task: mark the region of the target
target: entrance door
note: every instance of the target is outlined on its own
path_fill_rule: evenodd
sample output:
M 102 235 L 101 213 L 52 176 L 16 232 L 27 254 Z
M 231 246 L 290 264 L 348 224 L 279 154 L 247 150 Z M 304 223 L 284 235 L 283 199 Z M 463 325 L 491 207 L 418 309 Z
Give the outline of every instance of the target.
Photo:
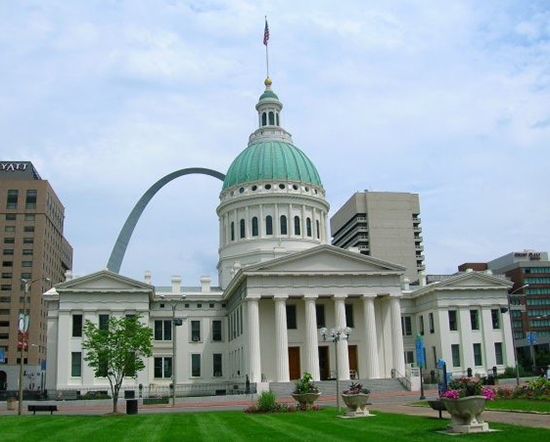
M 293 380 L 299 379 L 301 377 L 300 362 L 300 347 L 288 347 L 289 359 L 289 371 L 290 379 Z
M 352 376 L 352 379 L 359 379 L 358 370 L 357 348 L 357 345 L 349 345 L 348 347 L 349 363 L 350 372 L 350 376 Z
M 318 351 L 319 349 L 319 356 L 320 378 L 321 380 L 325 380 L 330 377 L 329 354 L 329 346 L 319 346 Z
M 2 390 L 2 391 L 7 389 L 7 373 L 4 371 L 0 371 L 0 390 Z

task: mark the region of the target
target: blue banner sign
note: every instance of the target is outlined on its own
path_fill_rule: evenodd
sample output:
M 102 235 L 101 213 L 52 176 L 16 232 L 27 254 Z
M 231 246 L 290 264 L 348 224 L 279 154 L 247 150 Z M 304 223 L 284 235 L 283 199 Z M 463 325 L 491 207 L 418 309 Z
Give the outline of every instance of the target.
M 421 334 L 418 334 L 415 341 L 416 358 L 417 364 L 420 367 L 425 367 L 424 352 L 424 344 L 423 340 L 420 335 Z

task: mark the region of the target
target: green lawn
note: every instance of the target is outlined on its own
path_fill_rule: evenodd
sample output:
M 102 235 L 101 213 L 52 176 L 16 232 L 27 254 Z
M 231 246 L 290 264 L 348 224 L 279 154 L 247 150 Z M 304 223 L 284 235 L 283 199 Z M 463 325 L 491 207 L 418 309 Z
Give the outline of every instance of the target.
M 486 404 L 486 410 L 503 411 L 518 411 L 529 412 L 550 413 L 550 401 L 540 401 L 521 399 L 497 399 L 499 400 L 489 401 Z M 429 407 L 428 403 L 425 401 L 416 401 L 412 405 Z
M 91 440 L 102 442 L 111 440 L 122 441 L 173 441 L 177 440 L 210 441 L 276 440 L 287 441 L 348 441 L 352 440 L 431 441 L 440 441 L 445 437 L 435 432 L 445 428 L 449 421 L 432 418 L 382 413 L 370 418 L 344 420 L 336 418 L 336 409 L 331 408 L 316 412 L 302 412 L 279 414 L 247 414 L 238 411 L 191 413 L 172 413 L 114 417 L 102 416 L 12 416 L 0 417 L 1 442 L 16 441 L 86 441 Z M 532 440 L 550 440 L 550 430 L 491 423 L 492 428 L 500 429 L 505 431 L 480 435 L 462 435 L 459 439 Z

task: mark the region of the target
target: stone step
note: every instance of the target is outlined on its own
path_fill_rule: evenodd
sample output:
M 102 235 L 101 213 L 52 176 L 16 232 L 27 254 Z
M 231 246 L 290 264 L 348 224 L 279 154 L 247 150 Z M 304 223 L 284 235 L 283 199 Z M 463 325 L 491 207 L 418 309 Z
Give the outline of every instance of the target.
M 339 385 L 340 391 L 346 390 L 352 382 L 360 383 L 372 392 L 407 391 L 397 379 L 363 379 L 365 380 L 344 381 L 340 381 Z M 274 392 L 277 396 L 290 396 L 295 386 L 295 382 L 282 383 L 280 382 L 270 382 L 270 390 Z M 320 392 L 325 395 L 336 395 L 336 381 L 321 381 L 315 383 Z

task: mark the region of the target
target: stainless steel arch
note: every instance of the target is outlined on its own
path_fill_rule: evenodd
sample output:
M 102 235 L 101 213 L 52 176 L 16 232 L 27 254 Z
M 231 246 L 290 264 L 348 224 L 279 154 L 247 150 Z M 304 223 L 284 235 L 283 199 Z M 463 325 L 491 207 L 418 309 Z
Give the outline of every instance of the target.
M 226 175 L 214 170 L 205 168 L 186 168 L 171 173 L 159 180 L 144 193 L 129 215 L 120 232 L 112 251 L 107 265 L 107 269 L 118 274 L 129 242 L 137 223 L 146 207 L 155 194 L 163 187 L 170 182 L 175 179 L 182 176 L 192 174 L 202 174 L 211 176 L 217 178 L 223 182 Z

